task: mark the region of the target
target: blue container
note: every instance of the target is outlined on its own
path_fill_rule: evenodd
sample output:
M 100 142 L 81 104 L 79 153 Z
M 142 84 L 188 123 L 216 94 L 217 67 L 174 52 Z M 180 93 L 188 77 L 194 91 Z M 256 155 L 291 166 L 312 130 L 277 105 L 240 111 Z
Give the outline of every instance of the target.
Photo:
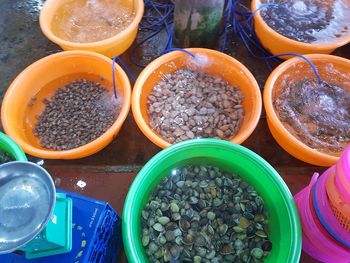
M 34 259 L 27 259 L 22 255 L 13 253 L 0 256 L 0 263 L 61 263 L 65 262 L 70 263 L 115 263 L 119 254 L 122 245 L 121 236 L 121 223 L 117 214 L 111 206 L 107 203 L 76 194 L 57 189 L 57 191 L 65 194 L 73 200 L 73 240 L 72 249 L 69 253 L 42 258 Z

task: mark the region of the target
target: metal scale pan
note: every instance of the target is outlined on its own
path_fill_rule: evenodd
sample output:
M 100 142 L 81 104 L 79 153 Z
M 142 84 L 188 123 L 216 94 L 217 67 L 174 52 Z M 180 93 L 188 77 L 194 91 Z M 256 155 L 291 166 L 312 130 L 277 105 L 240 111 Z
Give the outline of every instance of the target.
M 48 173 L 41 167 L 33 163 L 27 162 L 15 161 L 0 165 L 0 254 L 10 253 L 22 247 L 33 239 L 44 229 L 51 217 L 55 206 L 56 196 L 55 187 L 52 179 Z

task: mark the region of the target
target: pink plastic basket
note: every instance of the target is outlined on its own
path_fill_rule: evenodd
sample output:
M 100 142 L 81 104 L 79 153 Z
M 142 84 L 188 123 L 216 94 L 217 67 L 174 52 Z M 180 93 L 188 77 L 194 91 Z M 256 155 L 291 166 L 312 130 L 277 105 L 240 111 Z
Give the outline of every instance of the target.
M 340 223 L 346 230 L 350 232 L 350 202 L 349 202 L 343 198 L 343 197 L 339 192 L 335 184 L 335 175 L 334 173 L 330 173 L 327 180 L 326 186 L 327 190 L 327 194 L 334 214 Z
M 306 235 L 302 234 L 302 245 L 303 251 L 309 255 L 310 256 L 322 262 L 330 262 L 328 263 L 338 262 L 333 260 L 335 259 L 329 257 L 329 256 L 321 251 L 315 247 Z
M 348 248 L 350 248 L 350 233 L 345 230 L 339 222 L 335 216 L 332 210 L 327 194 L 326 185 L 329 174 L 334 171 L 334 167 L 331 167 L 319 177 L 317 181 L 312 190 L 312 196 L 314 208 L 319 220 L 323 226 L 335 239 Z
M 312 178 L 309 186 L 305 188 L 295 196 L 295 199 L 298 200 L 297 204 L 299 209 L 302 226 L 303 234 L 308 238 L 310 242 L 309 244 L 316 249 L 312 251 L 323 251 L 323 257 L 327 257 L 327 260 L 323 262 L 332 263 L 349 263 L 350 255 L 350 251 L 343 247 L 324 230 L 320 229 L 312 215 L 312 211 L 310 209 L 310 191 L 317 179 L 319 175 L 315 173 Z M 310 247 L 306 247 L 308 250 L 310 253 Z M 304 248 L 304 242 L 303 244 L 303 250 Z
M 305 252 L 312 257 L 322 262 L 329 262 L 333 260 L 332 258 L 329 258 L 329 256 L 318 249 L 314 246 L 307 236 L 303 233 L 302 234 L 302 247 L 304 251 Z M 296 194 L 294 198 L 297 206 L 299 210 L 300 203 L 299 205 L 299 203 L 301 198 L 303 198 L 304 193 L 302 191 L 297 194 Z
M 347 201 L 350 203 L 350 146 L 345 149 L 345 150 L 336 164 L 335 179 L 335 183 L 340 195 Z

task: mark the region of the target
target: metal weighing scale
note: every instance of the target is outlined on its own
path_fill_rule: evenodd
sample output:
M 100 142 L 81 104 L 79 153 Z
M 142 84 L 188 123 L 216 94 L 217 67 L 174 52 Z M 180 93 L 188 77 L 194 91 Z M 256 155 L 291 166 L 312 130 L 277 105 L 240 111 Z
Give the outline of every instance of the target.
M 67 197 L 62 193 L 56 193 L 55 187 L 51 177 L 43 168 L 33 163 L 27 162 L 15 161 L 0 165 L 0 254 L 5 254 L 13 252 L 23 253 L 27 259 L 31 259 L 50 256 L 69 252 L 72 248 L 72 199 Z

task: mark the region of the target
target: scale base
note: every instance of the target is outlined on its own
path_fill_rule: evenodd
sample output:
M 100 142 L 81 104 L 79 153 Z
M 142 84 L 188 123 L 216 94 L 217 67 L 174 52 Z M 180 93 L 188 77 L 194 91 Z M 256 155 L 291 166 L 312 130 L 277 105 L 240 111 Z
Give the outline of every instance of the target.
M 72 247 L 72 211 L 73 207 L 71 198 L 67 198 L 65 194 L 57 193 L 56 198 L 56 202 L 54 212 L 52 217 L 46 227 L 41 233 L 25 246 L 20 249 L 25 255 L 26 259 L 32 259 L 50 256 L 60 254 L 67 253 L 71 251 Z

